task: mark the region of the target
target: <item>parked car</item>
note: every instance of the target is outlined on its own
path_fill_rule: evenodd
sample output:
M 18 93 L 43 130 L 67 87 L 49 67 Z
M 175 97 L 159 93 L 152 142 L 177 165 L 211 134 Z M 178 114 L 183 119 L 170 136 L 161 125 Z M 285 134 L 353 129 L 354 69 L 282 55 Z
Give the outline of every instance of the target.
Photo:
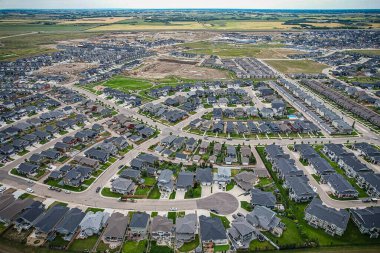
M 220 212 L 216 209 L 210 209 L 210 213 L 211 212 L 218 214 Z
M 26 192 L 31 193 L 35 192 L 30 188 L 28 188 L 27 187 Z
M 171 207 L 170 210 L 171 211 L 177 211 L 179 209 L 175 207 Z
M 72 193 L 68 190 L 63 191 L 67 194 L 68 194 Z

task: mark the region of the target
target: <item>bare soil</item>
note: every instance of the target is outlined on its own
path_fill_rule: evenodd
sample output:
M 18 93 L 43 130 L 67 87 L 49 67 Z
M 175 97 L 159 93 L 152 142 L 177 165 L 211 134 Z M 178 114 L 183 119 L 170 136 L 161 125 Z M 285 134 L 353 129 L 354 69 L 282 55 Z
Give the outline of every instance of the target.
M 225 71 L 197 66 L 193 63 L 182 63 L 178 61 L 176 62 L 172 62 L 165 60 L 155 60 L 145 64 L 145 65 L 138 69 L 129 72 L 128 74 L 134 77 L 150 79 L 151 78 L 155 78 L 159 79 L 171 76 L 175 76 L 187 79 L 224 79 L 229 78 L 228 73 Z

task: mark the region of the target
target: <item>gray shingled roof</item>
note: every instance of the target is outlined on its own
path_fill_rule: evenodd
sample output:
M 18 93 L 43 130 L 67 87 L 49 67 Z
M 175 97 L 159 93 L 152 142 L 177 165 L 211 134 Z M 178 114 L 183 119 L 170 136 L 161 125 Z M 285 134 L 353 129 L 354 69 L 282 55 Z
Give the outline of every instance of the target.
M 318 218 L 322 220 L 326 221 L 331 224 L 335 224 L 338 227 L 344 230 L 346 229 L 348 222 L 349 218 L 349 214 L 348 211 L 341 209 L 343 210 L 337 210 L 333 208 L 330 208 L 324 205 L 323 204 L 321 200 L 317 198 L 314 198 L 313 200 L 308 206 L 305 211 L 305 212 L 317 217 Z
M 223 240 L 227 239 L 227 236 L 226 231 L 220 218 L 216 217 L 207 217 L 203 215 L 202 214 L 199 218 L 200 226 L 200 232 L 201 240 L 204 241 L 210 241 Z

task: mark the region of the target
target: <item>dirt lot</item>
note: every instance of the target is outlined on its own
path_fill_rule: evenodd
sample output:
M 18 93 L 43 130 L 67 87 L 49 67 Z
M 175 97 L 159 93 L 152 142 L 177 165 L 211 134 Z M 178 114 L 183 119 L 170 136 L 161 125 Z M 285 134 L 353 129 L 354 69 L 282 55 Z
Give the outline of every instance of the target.
M 69 77 L 69 79 L 75 78 L 79 73 L 87 69 L 92 68 L 97 66 L 97 64 L 81 63 L 65 63 L 61 64 L 56 64 L 51 66 L 45 67 L 42 68 L 35 72 L 36 74 L 49 75 L 63 75 Z
M 175 62 L 172 62 L 156 60 L 147 63 L 142 67 L 136 70 L 129 72 L 128 74 L 134 77 L 145 78 L 149 79 L 152 78 L 163 78 L 171 76 L 175 76 L 187 79 L 224 79 L 229 78 L 228 73 L 229 72 L 209 68 L 199 67 L 193 64 L 187 64 Z

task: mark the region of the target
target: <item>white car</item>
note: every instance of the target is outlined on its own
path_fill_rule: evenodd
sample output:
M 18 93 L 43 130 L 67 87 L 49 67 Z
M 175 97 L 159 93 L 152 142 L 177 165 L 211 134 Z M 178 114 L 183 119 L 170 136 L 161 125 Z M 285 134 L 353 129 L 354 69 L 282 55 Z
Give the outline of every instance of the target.
M 30 188 L 28 188 L 27 187 L 26 192 L 31 193 L 35 192 Z
M 170 210 L 171 211 L 177 211 L 179 209 L 175 207 L 171 207 Z
M 63 191 L 67 194 L 68 194 L 72 193 L 68 190 Z
M 4 192 L 6 189 L 6 187 L 5 186 L 1 186 L 0 188 L 0 192 Z

